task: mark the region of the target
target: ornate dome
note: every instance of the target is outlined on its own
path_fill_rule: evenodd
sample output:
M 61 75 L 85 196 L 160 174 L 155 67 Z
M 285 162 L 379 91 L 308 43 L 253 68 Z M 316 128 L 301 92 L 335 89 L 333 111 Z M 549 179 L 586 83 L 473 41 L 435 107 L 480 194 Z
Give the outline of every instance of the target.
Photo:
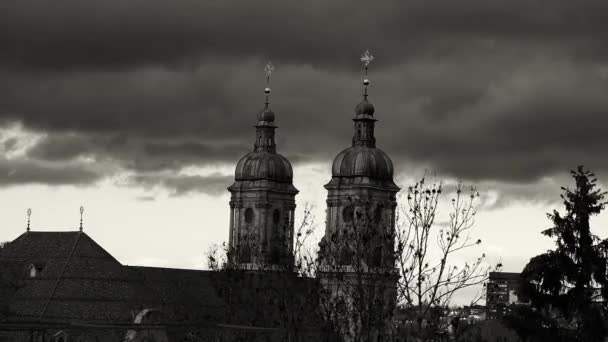
M 371 103 L 367 100 L 367 96 L 365 96 L 364 100 L 359 103 L 355 108 L 355 113 L 358 115 L 368 115 L 373 116 L 375 109 L 372 103 Z
M 268 103 L 266 103 L 265 108 L 258 113 L 258 121 L 273 122 L 274 122 L 275 118 L 275 115 L 273 111 L 269 108 Z
M 332 168 L 332 177 L 367 177 L 379 180 L 393 180 L 393 163 L 386 153 L 375 147 L 355 146 L 347 149 L 338 154 L 333 163 Z
M 262 151 L 250 153 L 241 158 L 236 166 L 235 175 L 235 181 L 252 180 L 270 180 L 280 182 L 292 182 L 293 176 L 293 172 L 291 164 L 286 158 L 279 154 Z

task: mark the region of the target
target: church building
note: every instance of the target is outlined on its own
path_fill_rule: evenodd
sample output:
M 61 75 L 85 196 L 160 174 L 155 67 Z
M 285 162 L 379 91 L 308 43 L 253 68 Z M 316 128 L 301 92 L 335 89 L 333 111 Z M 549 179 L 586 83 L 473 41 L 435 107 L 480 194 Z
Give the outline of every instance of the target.
M 275 139 L 276 119 L 270 105 L 270 78 L 273 68 L 269 63 L 266 68 L 265 104 L 256 119 L 253 149 L 236 163 L 234 183 L 227 188 L 230 193 L 230 220 L 226 269 L 208 271 L 132 266 L 123 265 L 85 233 L 82 224 L 75 231 L 32 231 L 28 222 L 27 231 L 0 249 L 0 341 L 59 342 L 114 341 L 321 341 L 354 340 L 353 336 L 364 336 L 363 341 L 378 342 L 387 337 L 395 304 L 397 274 L 394 268 L 394 251 L 396 195 L 399 189 L 393 180 L 393 163 L 386 153 L 376 147 L 374 107 L 368 99 L 367 67 L 373 58 L 367 51 L 361 60 L 365 63 L 364 96 L 355 109 L 352 145 L 338 154 L 333 162 L 331 179 L 325 186 L 328 192 L 325 235 L 319 244 L 318 267 L 313 277 L 300 276 L 294 269 L 294 227 L 297 189 L 293 185 L 293 170 L 289 161 L 277 151 Z

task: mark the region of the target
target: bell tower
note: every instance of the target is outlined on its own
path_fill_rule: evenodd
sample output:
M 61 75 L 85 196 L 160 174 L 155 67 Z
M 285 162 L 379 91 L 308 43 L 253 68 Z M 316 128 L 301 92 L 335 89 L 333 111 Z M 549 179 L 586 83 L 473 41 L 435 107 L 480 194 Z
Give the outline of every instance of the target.
M 351 146 L 337 155 L 332 166 L 332 178 L 325 186 L 328 192 L 326 225 L 325 234 L 319 245 L 320 272 L 319 277 L 328 297 L 329 307 L 335 309 L 335 313 L 326 313 L 338 318 L 337 325 L 345 341 L 355 340 L 351 336 L 367 336 L 366 341 L 387 340 L 386 332 L 390 330 L 390 318 L 395 307 L 397 274 L 394 260 L 396 194 L 400 190 L 393 180 L 393 164 L 387 154 L 376 147 L 374 107 L 368 100 L 368 65 L 374 58 L 367 50 L 360 60 L 365 64 L 364 91 L 363 100 L 355 107 L 354 130 Z
M 293 173 L 291 164 L 286 158 L 276 152 L 275 135 L 276 126 L 274 113 L 270 108 L 269 98 L 271 91 L 269 85 L 271 75 L 275 68 L 269 61 L 264 70 L 266 74 L 265 103 L 264 108 L 257 114 L 256 135 L 253 151 L 240 159 L 235 169 L 235 181 L 228 189 L 231 194 L 230 206 L 229 263 L 240 269 L 259 270 L 288 270 L 293 264 L 293 245 L 295 198 L 298 191 L 293 185 Z

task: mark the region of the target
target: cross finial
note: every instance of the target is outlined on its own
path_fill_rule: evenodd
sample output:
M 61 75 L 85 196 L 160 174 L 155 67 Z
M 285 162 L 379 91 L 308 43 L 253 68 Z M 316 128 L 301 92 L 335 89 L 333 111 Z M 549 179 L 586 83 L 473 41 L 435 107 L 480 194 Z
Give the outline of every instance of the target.
M 264 68 L 264 71 L 266 75 L 266 86 L 265 90 L 266 98 L 266 105 L 268 105 L 269 101 L 269 96 L 271 92 L 270 83 L 271 75 L 275 68 L 271 61 L 268 61 L 268 62 Z
M 83 218 L 84 208 L 82 205 L 80 208 L 80 231 L 83 231 Z
M 373 55 L 368 51 L 370 50 L 366 50 L 362 56 L 361 57 L 361 61 L 364 63 L 366 70 L 368 66 L 374 59 Z
M 30 220 L 32 212 L 31 208 L 28 208 L 27 211 L 27 227 L 26 229 L 28 233 L 30 230 Z
M 364 87 L 364 99 L 367 99 L 368 94 L 367 93 L 367 88 L 370 83 L 369 79 L 368 78 L 368 67 L 370 63 L 374 60 L 374 56 L 370 53 L 370 51 L 366 49 L 366 50 L 360 59 L 363 64 L 364 64 L 365 68 L 365 77 L 363 81 Z

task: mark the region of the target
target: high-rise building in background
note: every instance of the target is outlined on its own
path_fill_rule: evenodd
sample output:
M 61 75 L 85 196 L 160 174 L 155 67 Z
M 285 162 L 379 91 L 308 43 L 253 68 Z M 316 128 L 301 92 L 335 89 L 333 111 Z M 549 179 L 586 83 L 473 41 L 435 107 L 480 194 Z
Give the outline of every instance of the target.
M 523 304 L 523 300 L 518 297 L 518 292 L 521 280 L 520 273 L 506 272 L 490 272 L 486 290 L 486 301 L 487 319 L 499 319 L 509 312 L 511 305 Z

